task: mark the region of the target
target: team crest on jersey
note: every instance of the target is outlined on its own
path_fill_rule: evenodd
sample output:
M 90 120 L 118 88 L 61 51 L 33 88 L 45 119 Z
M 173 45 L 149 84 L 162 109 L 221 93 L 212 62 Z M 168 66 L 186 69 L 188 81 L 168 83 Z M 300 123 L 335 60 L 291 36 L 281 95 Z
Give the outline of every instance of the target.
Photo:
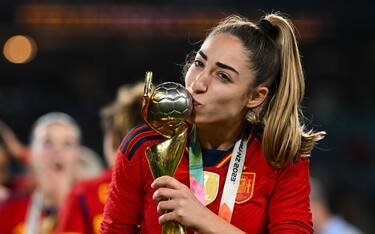
M 92 222 L 94 233 L 99 233 L 100 231 L 100 227 L 102 222 L 104 218 L 103 214 L 100 214 L 96 215 L 93 219 L 93 224 Z
M 109 183 L 102 183 L 98 188 L 98 197 L 101 203 L 104 204 L 105 204 L 108 194 L 109 187 Z
M 251 199 L 252 195 L 253 195 L 254 187 L 255 182 L 256 174 L 255 172 L 242 172 L 240 183 L 237 194 L 236 199 L 236 203 L 239 204 L 246 202 Z
M 13 230 L 12 233 L 15 234 L 22 234 L 27 232 L 25 232 L 26 228 L 25 223 L 21 222 L 23 223 L 19 223 Z
M 207 205 L 213 202 L 216 198 L 218 194 L 219 182 L 220 177 L 218 174 L 210 172 L 204 171 L 204 180 L 205 198 L 205 205 Z

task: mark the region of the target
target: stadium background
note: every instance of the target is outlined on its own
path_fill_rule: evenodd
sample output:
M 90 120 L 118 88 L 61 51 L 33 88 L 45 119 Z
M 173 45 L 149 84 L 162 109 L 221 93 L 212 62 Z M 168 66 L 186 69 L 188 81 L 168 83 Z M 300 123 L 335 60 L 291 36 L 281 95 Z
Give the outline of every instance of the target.
M 87 0 L 51 1 L 1 0 L 0 5 L 0 43 L 2 50 L 0 57 L 0 119 L 6 122 L 17 134 L 24 143 L 28 143 L 29 134 L 32 124 L 38 116 L 51 111 L 63 111 L 73 116 L 82 127 L 84 143 L 102 156 L 102 133 L 100 128 L 98 110 L 114 98 L 119 85 L 132 83 L 143 79 L 146 70 L 153 70 L 156 83 L 167 81 L 181 81 L 181 67 L 189 51 L 199 48 L 199 40 L 203 38 L 208 28 L 214 25 L 217 20 L 231 13 L 237 13 L 256 20 L 265 12 L 280 11 L 288 14 L 294 21 L 298 31 L 307 87 L 304 105 L 308 125 L 316 129 L 328 131 L 328 136 L 314 151 L 311 160 L 311 174 L 322 180 L 328 188 L 329 201 L 334 212 L 340 213 L 367 233 L 374 233 L 375 205 L 375 129 L 374 106 L 375 94 L 373 85 L 375 62 L 375 27 L 373 21 L 374 2 L 366 1 L 263 1 L 211 1 L 168 1 L 164 0 L 146 1 Z M 6 59 L 3 50 L 8 38 L 21 34 L 34 39 L 36 51 L 35 56 L 29 63 L 15 64 Z

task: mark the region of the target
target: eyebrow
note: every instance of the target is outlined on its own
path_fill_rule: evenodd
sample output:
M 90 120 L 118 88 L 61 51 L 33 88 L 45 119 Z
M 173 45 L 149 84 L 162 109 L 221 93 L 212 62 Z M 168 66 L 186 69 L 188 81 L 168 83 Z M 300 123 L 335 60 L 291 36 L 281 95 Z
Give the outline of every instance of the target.
M 198 51 L 198 55 L 199 53 L 201 57 L 203 57 L 204 60 L 207 60 L 207 55 L 205 55 L 202 51 Z
M 220 62 L 216 62 L 216 65 L 221 68 L 225 69 L 230 70 L 238 74 L 240 73 L 237 70 L 230 66 L 222 63 Z M 206 54 L 205 55 L 202 51 L 198 51 L 198 53 L 203 59 L 207 61 L 208 58 Z

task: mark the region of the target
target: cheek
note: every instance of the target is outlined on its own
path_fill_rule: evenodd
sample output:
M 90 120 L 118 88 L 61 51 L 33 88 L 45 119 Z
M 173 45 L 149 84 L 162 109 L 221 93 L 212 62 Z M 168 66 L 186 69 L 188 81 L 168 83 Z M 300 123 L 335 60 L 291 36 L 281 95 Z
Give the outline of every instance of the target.
M 222 109 L 226 109 L 229 112 L 234 115 L 238 115 L 240 113 L 245 109 L 247 109 L 246 105 L 247 103 L 247 97 L 242 95 L 240 95 L 237 93 L 228 93 L 228 94 L 221 92 L 220 98 L 218 98 L 218 103 L 221 107 L 222 105 Z
M 36 154 L 38 155 L 33 155 L 32 159 L 31 164 L 34 170 L 38 173 L 49 170 L 50 166 L 52 163 L 52 162 L 51 158 L 44 156 L 46 155 Z
M 78 149 L 76 150 L 72 150 L 65 152 L 62 156 L 66 162 L 70 164 L 74 164 L 79 162 L 79 153 Z
M 32 161 L 36 163 L 40 163 L 46 160 L 47 157 L 49 156 L 47 152 L 46 154 L 46 150 L 42 149 L 44 148 L 40 146 L 41 147 L 35 147 L 32 151 Z

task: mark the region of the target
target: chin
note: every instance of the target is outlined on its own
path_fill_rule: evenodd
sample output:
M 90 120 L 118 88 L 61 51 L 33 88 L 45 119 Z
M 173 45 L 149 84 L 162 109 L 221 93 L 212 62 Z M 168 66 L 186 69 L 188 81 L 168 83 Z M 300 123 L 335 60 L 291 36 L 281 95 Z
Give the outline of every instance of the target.
M 194 110 L 193 109 L 193 113 L 185 120 L 190 124 L 196 124 L 197 116 Z

